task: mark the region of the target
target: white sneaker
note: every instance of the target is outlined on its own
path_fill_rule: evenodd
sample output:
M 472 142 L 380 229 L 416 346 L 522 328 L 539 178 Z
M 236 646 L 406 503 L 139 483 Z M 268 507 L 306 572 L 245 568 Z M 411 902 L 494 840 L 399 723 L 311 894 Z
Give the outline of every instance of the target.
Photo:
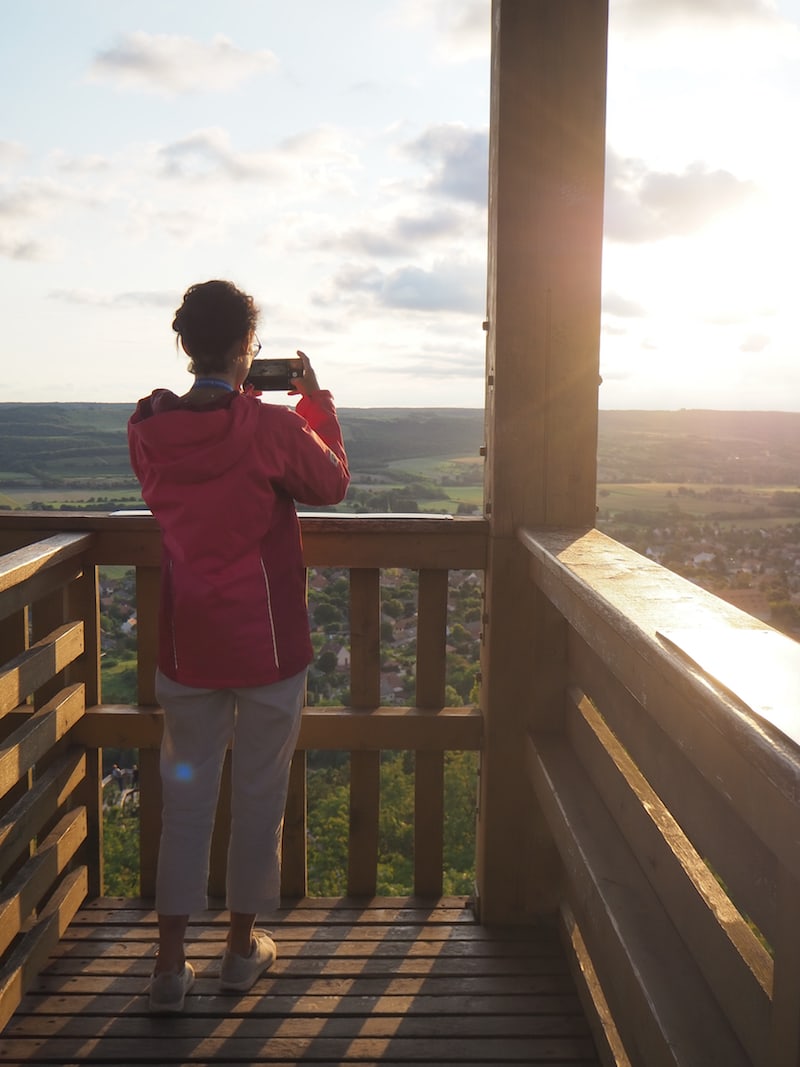
M 177 973 L 167 972 L 152 976 L 149 992 L 149 1009 L 152 1014 L 175 1014 L 183 1011 L 185 995 L 191 988 L 194 982 L 194 971 L 191 963 L 185 962 L 181 971 Z
M 243 992 L 248 991 L 262 974 L 272 965 L 277 955 L 276 945 L 270 936 L 262 931 L 254 931 L 251 952 L 248 957 L 243 957 L 226 950 L 223 957 L 220 974 L 220 989 Z

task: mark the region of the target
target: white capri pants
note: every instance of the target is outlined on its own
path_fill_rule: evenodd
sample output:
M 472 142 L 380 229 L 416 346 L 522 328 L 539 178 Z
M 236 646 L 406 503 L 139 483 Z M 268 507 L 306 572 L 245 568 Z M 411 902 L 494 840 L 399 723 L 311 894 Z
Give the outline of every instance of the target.
M 226 748 L 232 743 L 231 829 L 227 862 L 226 905 L 232 911 L 250 914 L 273 911 L 280 903 L 280 849 L 290 765 L 299 732 L 306 670 L 288 679 L 261 687 L 216 690 L 188 687 L 156 672 L 156 696 L 164 711 L 164 730 L 160 754 L 163 801 L 162 822 L 156 885 L 156 910 L 163 915 L 183 915 L 206 909 L 212 832 Z

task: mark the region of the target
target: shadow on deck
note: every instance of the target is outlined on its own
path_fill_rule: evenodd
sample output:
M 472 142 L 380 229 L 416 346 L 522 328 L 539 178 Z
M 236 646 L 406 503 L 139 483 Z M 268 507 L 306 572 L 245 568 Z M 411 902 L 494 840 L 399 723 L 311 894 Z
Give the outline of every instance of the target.
M 182 1017 L 150 1017 L 146 994 L 156 942 L 155 914 L 144 901 L 104 898 L 80 910 L 0 1039 L 0 1063 L 202 1064 L 400 1064 L 567 1064 L 578 1067 L 600 1064 L 556 929 L 545 922 L 535 927 L 491 929 L 478 925 L 462 897 L 423 903 L 414 899 L 358 901 L 308 899 L 280 912 L 273 930 L 279 953 L 275 966 L 246 994 L 220 994 L 216 979 L 226 928 L 224 912 L 210 911 L 199 916 L 189 929 L 188 950 L 198 976 Z

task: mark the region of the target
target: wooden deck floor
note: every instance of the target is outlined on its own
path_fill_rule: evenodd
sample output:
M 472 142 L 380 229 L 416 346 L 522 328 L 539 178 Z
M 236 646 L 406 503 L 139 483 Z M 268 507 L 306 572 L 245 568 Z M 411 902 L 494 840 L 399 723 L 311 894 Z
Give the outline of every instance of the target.
M 480 1064 L 495 1067 L 508 1063 L 598 1067 L 599 1061 L 555 931 L 547 927 L 534 930 L 492 930 L 477 925 L 461 900 L 446 900 L 427 907 L 411 901 L 380 901 L 364 906 L 345 901 L 310 900 L 282 913 L 272 928 L 279 954 L 276 964 L 247 994 L 219 994 L 215 978 L 225 934 L 224 914 L 209 911 L 192 924 L 188 948 L 198 976 L 182 1017 L 149 1017 L 146 993 L 155 947 L 155 914 L 141 901 L 101 900 L 79 912 L 47 967 L 0 1038 L 0 1064 L 145 1064 L 324 1064 Z

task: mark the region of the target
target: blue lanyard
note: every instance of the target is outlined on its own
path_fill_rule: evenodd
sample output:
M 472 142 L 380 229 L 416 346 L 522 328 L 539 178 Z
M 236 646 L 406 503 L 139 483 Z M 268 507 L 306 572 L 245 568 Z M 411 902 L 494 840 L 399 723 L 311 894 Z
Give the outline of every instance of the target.
M 204 378 L 195 378 L 195 387 L 212 387 L 221 388 L 231 392 L 237 391 L 228 382 L 215 378 Z

